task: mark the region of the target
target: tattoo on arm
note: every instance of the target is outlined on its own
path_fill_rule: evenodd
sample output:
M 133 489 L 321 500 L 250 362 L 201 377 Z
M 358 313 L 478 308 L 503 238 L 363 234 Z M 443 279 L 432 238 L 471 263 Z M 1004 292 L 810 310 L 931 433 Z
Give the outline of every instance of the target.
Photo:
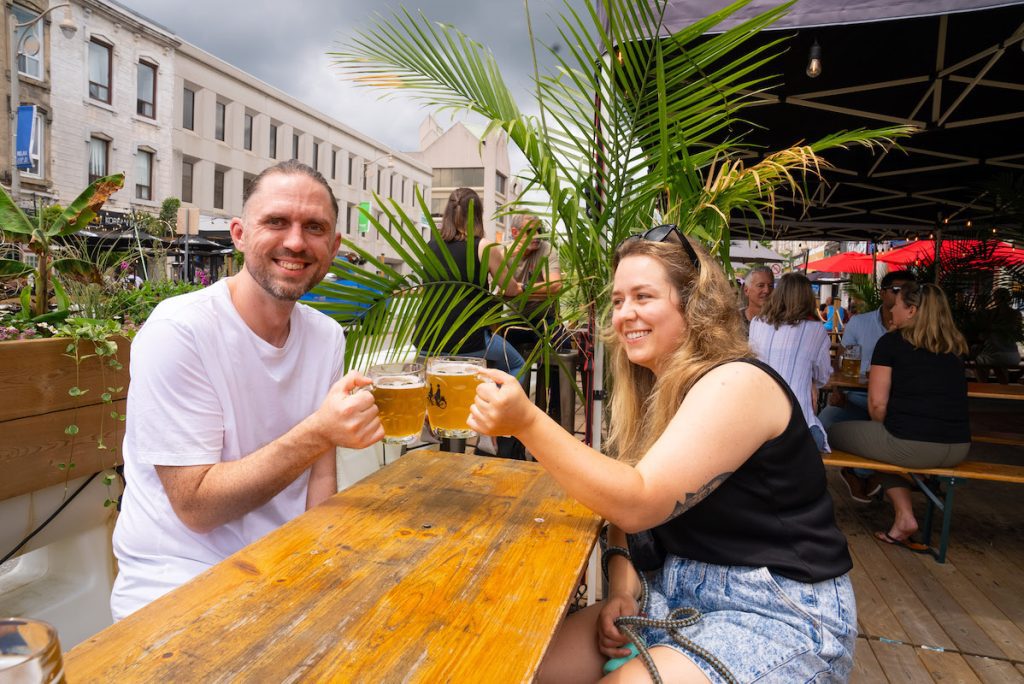
M 702 501 L 723 483 L 723 482 L 734 473 L 730 471 L 717 475 L 702 486 L 694 493 L 686 493 L 684 500 L 677 502 L 673 511 L 661 524 L 666 523 L 681 515 Z

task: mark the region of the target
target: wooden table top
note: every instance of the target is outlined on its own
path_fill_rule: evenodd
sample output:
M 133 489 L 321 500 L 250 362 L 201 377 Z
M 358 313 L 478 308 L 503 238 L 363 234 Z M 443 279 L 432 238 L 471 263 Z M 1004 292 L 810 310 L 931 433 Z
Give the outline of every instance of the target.
M 1003 385 L 992 383 L 968 382 L 968 396 L 972 398 L 987 398 L 1017 400 L 1024 400 L 1024 385 L 1018 384 Z M 823 389 L 839 388 L 844 389 L 859 389 L 866 390 L 868 386 L 867 379 L 862 376 L 852 378 L 835 372 Z
M 264 537 L 174 591 L 70 650 L 64 657 L 68 682 L 117 681 L 367 681 L 392 682 L 531 681 L 583 572 L 602 522 L 595 514 L 565 495 L 539 464 L 419 450 L 409 454 Z

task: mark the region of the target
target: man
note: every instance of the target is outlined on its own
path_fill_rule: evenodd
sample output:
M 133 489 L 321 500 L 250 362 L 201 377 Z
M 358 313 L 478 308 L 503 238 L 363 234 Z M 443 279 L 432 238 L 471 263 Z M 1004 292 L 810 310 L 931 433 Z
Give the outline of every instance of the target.
M 344 337 L 339 326 L 327 317 L 295 301 L 324 277 L 341 243 L 335 231 L 338 204 L 322 175 L 293 159 L 267 169 L 253 180 L 244 194 L 242 217 L 231 220 L 230 231 L 236 248 L 245 255 L 244 270 L 205 289 L 167 300 L 159 305 L 133 342 L 124 455 L 126 488 L 113 542 L 120 569 L 110 602 L 114 619 L 121 619 L 336 492 L 335 446 L 362 448 L 382 439 L 383 433 L 371 393 L 352 391 L 371 382 L 357 372 L 343 376 Z
M 743 291 L 748 301 L 747 306 L 740 308 L 741 318 L 747 333 L 749 333 L 750 321 L 760 313 L 774 289 L 774 275 L 770 267 L 764 266 L 757 266 L 748 273 L 744 280 Z
M 841 342 L 842 346 L 859 345 L 861 351 L 860 374 L 866 376 L 870 368 L 874 348 L 880 337 L 892 328 L 892 311 L 902 287 L 916 280 L 911 272 L 895 271 L 885 275 L 880 283 L 881 305 L 877 310 L 853 316 L 845 326 Z M 834 423 L 852 420 L 870 420 L 867 407 L 867 392 L 863 390 L 850 390 L 845 393 L 839 390 L 833 390 L 829 398 L 829 404 L 818 416 L 826 430 Z M 853 469 L 842 469 L 841 474 L 855 501 L 868 502 L 878 490 L 877 486 L 868 487 L 864 472 L 859 475 Z
M 517 214 L 512 217 L 509 233 L 522 255 L 513 279 L 523 288 L 532 287 L 525 311 L 526 316 L 535 325 L 543 329 L 550 329 L 555 326 L 557 318 L 557 303 L 548 303 L 550 296 L 560 291 L 561 287 L 559 254 L 549 240 L 544 240 L 545 226 L 539 218 L 531 214 Z M 539 341 L 538 335 L 528 328 L 513 328 L 506 331 L 506 339 L 518 348 L 525 346 L 534 347 Z M 558 421 L 560 412 L 559 394 L 560 390 L 559 374 L 553 371 L 550 376 L 550 399 L 547 412 Z M 557 331 L 554 337 L 560 337 Z

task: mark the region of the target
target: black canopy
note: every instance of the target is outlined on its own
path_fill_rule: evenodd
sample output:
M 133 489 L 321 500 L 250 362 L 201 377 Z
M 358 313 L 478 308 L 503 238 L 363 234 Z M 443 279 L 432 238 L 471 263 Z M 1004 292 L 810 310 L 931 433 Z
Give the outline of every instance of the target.
M 779 86 L 755 95 L 757 104 L 742 111 L 748 141 L 770 152 L 841 130 L 910 123 L 922 131 L 900 143 L 903 149 L 872 154 L 861 148 L 828 153 L 825 158 L 837 167 L 826 175 L 827 184 L 812 189 L 813 204 L 808 208 L 785 204 L 766 236 L 783 239 L 879 239 L 926 233 L 943 226 L 947 233 L 996 226 L 1002 235 L 1015 222 L 1018 236 L 1020 216 L 1007 215 L 1005 185 L 1016 183 L 1018 204 L 1024 158 L 1024 0 L 997 2 L 977 0 L 800 0 L 785 18 L 757 39 L 767 42 L 779 38 L 779 30 L 790 35 L 785 52 L 765 69 Z M 666 9 L 666 34 L 728 5 L 722 0 L 670 0 Z M 721 29 L 778 4 L 767 0 L 756 0 Z M 807 73 L 809 51 L 816 41 L 823 61 L 820 76 L 811 79 Z

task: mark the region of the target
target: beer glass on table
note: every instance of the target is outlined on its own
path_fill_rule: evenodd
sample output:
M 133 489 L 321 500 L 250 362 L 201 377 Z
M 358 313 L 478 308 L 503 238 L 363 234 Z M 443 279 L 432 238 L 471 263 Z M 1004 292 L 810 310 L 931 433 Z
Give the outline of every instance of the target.
M 373 383 L 372 390 L 385 434 L 384 444 L 410 444 L 421 431 L 426 407 L 425 370 L 423 364 L 413 363 L 377 364 L 370 367 L 368 374 Z
M 478 375 L 479 370 L 486 367 L 485 359 L 473 357 L 440 356 L 428 358 L 426 375 L 427 389 L 427 415 L 434 434 L 439 438 L 462 439 L 476 436 L 475 432 L 469 428 L 467 422 L 476 393 L 476 389 L 482 380 Z
M 861 358 L 861 347 L 857 344 L 843 346 L 842 350 L 841 373 L 845 377 L 856 380 L 860 374 Z
M 56 630 L 50 624 L 37 620 L 22 618 L 0 618 L 0 682 L 7 684 L 64 684 L 65 679 L 60 645 Z

